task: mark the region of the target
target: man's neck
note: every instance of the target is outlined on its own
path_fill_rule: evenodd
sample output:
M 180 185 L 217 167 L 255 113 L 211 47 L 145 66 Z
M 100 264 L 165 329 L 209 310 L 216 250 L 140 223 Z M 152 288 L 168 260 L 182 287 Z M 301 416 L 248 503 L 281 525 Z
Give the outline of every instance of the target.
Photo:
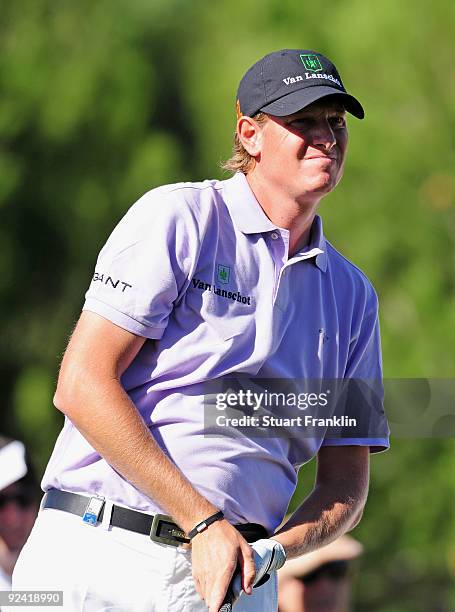
M 11 576 L 16 562 L 19 555 L 20 550 L 15 551 L 9 550 L 4 541 L 0 537 L 0 566 L 8 576 Z
M 289 256 L 291 256 L 297 251 L 303 248 L 309 244 L 311 228 L 320 199 L 305 203 L 292 198 L 280 189 L 274 189 L 273 185 L 265 184 L 256 173 L 252 172 L 245 177 L 252 191 L 267 217 L 277 226 L 289 230 Z

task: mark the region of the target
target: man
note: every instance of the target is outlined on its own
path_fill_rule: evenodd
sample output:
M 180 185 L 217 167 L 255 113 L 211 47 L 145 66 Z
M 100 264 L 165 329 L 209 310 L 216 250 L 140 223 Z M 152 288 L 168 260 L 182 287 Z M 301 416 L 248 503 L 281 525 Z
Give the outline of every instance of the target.
M 38 510 L 38 485 L 33 468 L 29 460 L 23 443 L 0 435 L 0 591 L 10 589 L 13 569 L 20 552 L 28 537 L 33 526 Z
M 315 550 L 353 527 L 359 520 L 367 497 L 370 452 L 388 447 L 387 436 L 329 438 L 323 428 L 311 437 L 205 436 L 204 409 L 206 382 L 240 374 L 269 378 L 379 378 L 381 371 L 376 295 L 367 278 L 326 242 L 316 211 L 321 198 L 334 189 L 342 176 L 347 144 L 346 111 L 363 118 L 361 103 L 346 92 L 334 64 L 314 51 L 285 50 L 268 55 L 253 66 L 242 79 L 238 93 L 237 150 L 231 164 L 242 157 L 245 169 L 228 180 L 170 185 L 150 191 L 127 212 L 100 253 L 83 311 L 63 359 L 54 403 L 67 417 L 42 483 L 47 493 L 24 559 L 15 573 L 14 588 L 63 588 L 67 609 L 200 610 L 218 611 L 237 566 L 241 570 L 243 591 L 236 610 L 276 610 L 276 574 L 253 590 L 256 570 L 251 542 L 260 539 L 262 550 L 270 551 L 270 570 L 285 560 Z M 276 533 L 296 484 L 296 469 L 317 453 L 319 468 L 314 490 L 284 528 Z
M 334 542 L 307 555 L 288 561 L 278 572 L 278 592 L 279 612 L 349 612 L 351 595 L 352 563 L 363 553 L 363 546 L 352 537 L 344 535 Z

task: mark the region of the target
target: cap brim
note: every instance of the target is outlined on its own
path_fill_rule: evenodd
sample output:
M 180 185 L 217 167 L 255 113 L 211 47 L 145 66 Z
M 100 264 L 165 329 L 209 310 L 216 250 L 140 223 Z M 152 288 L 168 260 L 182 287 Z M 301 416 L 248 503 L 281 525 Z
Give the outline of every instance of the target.
M 333 87 L 323 86 L 312 86 L 296 91 L 292 92 L 281 98 L 262 107 L 260 111 L 277 116 L 285 116 L 290 115 L 299 111 L 316 101 L 326 97 L 337 96 L 343 104 L 346 110 L 357 118 L 364 119 L 364 109 L 358 100 L 350 94 L 343 92 Z

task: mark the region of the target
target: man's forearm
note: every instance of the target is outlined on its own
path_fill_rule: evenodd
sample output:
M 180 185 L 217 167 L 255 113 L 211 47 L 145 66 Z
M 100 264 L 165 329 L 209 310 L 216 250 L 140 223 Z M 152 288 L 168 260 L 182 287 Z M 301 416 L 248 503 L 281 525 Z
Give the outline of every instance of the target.
M 341 501 L 335 500 L 331 494 L 320 487 L 315 489 L 292 516 L 285 526 L 272 537 L 281 543 L 285 549 L 288 559 L 310 552 L 328 544 L 352 528 L 355 519 L 361 510 L 364 502 L 359 499 L 353 499 Z
M 319 479 L 314 489 L 288 521 L 273 537 L 284 546 L 288 559 L 310 552 L 328 544 L 355 526 L 360 519 L 367 498 L 369 477 L 367 458 L 363 460 L 366 466 L 355 474 L 350 470 L 346 471 L 347 477 Z M 363 451 L 359 449 L 360 453 L 369 453 L 366 447 Z
M 127 394 L 116 380 L 103 381 L 102 385 L 96 381 L 84 380 L 75 391 L 74 386 L 70 393 L 57 392 L 54 402 L 58 408 L 67 415 L 79 431 L 109 464 L 131 483 L 168 512 L 185 531 L 189 531 L 194 525 L 218 510 L 196 490 L 160 448 Z

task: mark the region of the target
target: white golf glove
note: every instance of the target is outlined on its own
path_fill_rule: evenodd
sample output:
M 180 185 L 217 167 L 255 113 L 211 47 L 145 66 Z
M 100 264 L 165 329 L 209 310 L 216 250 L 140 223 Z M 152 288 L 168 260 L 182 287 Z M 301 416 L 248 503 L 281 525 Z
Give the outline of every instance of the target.
M 252 544 L 253 553 L 256 570 L 256 574 L 253 588 L 272 572 L 281 568 L 284 564 L 286 560 L 286 554 L 282 545 L 274 539 L 261 539 Z M 224 603 L 220 611 L 230 611 L 235 601 L 240 597 L 243 592 L 241 582 L 241 573 L 238 572 L 234 577 L 231 583 Z

